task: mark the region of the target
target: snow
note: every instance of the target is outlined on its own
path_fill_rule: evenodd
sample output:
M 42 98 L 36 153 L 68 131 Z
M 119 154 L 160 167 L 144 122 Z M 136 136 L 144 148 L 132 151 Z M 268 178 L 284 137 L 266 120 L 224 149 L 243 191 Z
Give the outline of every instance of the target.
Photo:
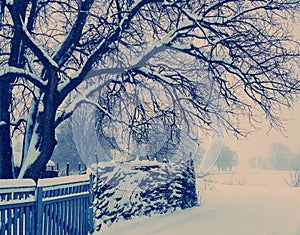
M 171 0 L 164 0 L 163 3 L 164 6 L 170 6 L 175 3 Z
M 21 179 L 24 175 L 26 171 L 29 167 L 30 165 L 34 163 L 35 159 L 36 160 L 40 153 L 35 147 L 37 142 L 38 142 L 38 135 L 36 131 L 37 127 L 35 126 L 29 146 L 28 151 L 26 155 L 25 159 L 19 174 L 18 178 Z
M 3 66 L 1 69 L 0 73 L 0 77 L 4 76 L 10 73 L 16 74 L 17 75 L 26 77 L 31 81 L 35 82 L 40 86 L 45 86 L 47 84 L 46 82 L 42 80 L 37 76 L 33 73 L 27 71 L 23 69 L 18 68 L 13 66 Z
M 40 179 L 38 182 L 38 187 L 44 187 L 56 185 L 65 184 L 82 181 L 89 181 L 89 179 L 90 179 L 88 174 L 83 174 L 85 175 L 78 175 L 70 176 L 60 177 L 52 178 Z
M 0 126 L 2 126 L 6 125 L 6 122 L 5 121 L 1 121 L 0 124 Z
M 158 166 L 162 164 L 163 163 L 158 162 L 156 158 L 153 160 L 140 160 L 138 156 L 137 155 L 136 159 L 127 163 L 131 166 Z
M 14 165 L 16 167 L 21 167 L 22 159 L 22 153 L 19 151 L 15 151 L 13 155 Z
M 4 180 L 0 180 L 0 189 L 10 188 L 15 187 L 15 188 L 24 187 L 34 187 L 36 186 L 35 182 L 31 179 L 2 179 Z
M 55 167 L 56 166 L 54 161 L 50 160 L 49 160 L 46 165 L 48 167 Z
M 79 193 L 75 193 L 64 195 L 55 196 L 45 197 L 43 200 L 43 202 L 50 202 L 56 200 L 60 200 L 67 199 L 67 200 L 73 197 L 74 196 L 84 196 L 89 195 L 89 192 L 77 192 Z
M 149 235 L 179 235 L 183 234 L 196 235 L 200 234 L 213 235 L 225 234 L 238 235 L 263 235 L 268 234 L 291 235 L 300 234 L 300 188 L 290 188 L 284 182 L 287 172 L 248 171 L 246 173 L 246 183 L 242 184 L 235 178 L 226 185 L 227 177 L 232 177 L 227 174 L 212 177 L 208 177 L 206 181 L 198 179 L 200 193 L 202 203 L 200 207 L 195 207 L 184 211 L 180 211 L 170 215 L 146 217 L 141 217 L 137 219 L 129 221 L 122 221 L 110 227 L 104 227 L 103 231 L 93 234 L 111 235 L 115 234 L 122 235 L 134 235 L 138 234 Z M 218 183 L 210 182 L 212 178 L 215 181 L 218 177 Z M 240 174 L 231 174 L 237 177 Z
M 14 0 L 6 0 L 6 4 L 11 5 L 15 4 L 14 3 Z

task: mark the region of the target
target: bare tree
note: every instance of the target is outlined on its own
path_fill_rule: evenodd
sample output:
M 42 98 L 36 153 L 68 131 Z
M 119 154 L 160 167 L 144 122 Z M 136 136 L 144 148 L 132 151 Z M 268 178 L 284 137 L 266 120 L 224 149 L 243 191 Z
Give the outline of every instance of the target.
M 180 116 L 192 129 L 193 125 L 209 129 L 213 117 L 221 121 L 229 131 L 242 135 L 247 132 L 238 123 L 240 115 L 247 115 L 251 123 L 261 116 L 269 121 L 270 126 L 280 127 L 278 112 L 283 106 L 290 107 L 299 89 L 297 66 L 299 62 L 299 53 L 298 42 L 293 41 L 291 34 L 292 21 L 299 12 L 299 0 L 276 1 L 272 0 L 247 0 L 243 1 L 223 0 L 181 0 L 112 0 L 106 1 L 84 0 L 1 0 L 0 61 L 0 178 L 13 178 L 12 141 L 18 133 L 23 138 L 22 164 L 19 177 L 29 177 L 37 179 L 44 166 L 50 158 L 56 144 L 55 130 L 62 121 L 71 116 L 75 108 L 82 103 L 93 103 L 106 115 L 113 120 L 117 120 L 107 107 L 103 107 L 92 99 L 99 88 L 108 87 L 113 91 L 125 91 L 132 87 L 144 87 L 159 86 L 162 97 L 169 101 L 166 106 L 160 106 L 162 110 L 168 110 L 175 117 Z M 144 96 L 143 102 L 155 104 L 158 95 Z M 85 92 L 75 94 L 80 87 L 86 88 Z M 176 63 L 177 53 L 184 59 Z M 93 89 L 95 80 L 99 87 Z

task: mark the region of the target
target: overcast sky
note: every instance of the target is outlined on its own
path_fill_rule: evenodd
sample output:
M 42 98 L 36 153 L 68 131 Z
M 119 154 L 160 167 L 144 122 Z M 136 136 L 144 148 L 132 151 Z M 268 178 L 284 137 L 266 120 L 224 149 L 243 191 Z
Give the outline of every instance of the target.
M 300 148 L 300 99 L 298 102 L 294 104 L 294 110 L 288 111 L 284 113 L 284 117 L 291 120 L 285 125 L 286 131 L 285 133 L 286 137 L 279 132 L 274 130 L 267 134 L 267 129 L 261 130 L 249 136 L 247 140 L 237 140 L 233 137 L 226 137 L 225 141 L 225 145 L 229 146 L 233 150 L 238 154 L 240 158 L 247 158 L 253 156 L 261 156 L 263 157 L 267 155 L 271 144 L 277 142 L 281 142 L 291 148 L 292 151 L 298 151 Z M 295 34 L 298 40 L 300 40 L 300 22 L 295 28 Z
M 300 113 L 300 102 L 298 101 L 293 111 L 287 112 L 285 116 L 291 120 L 285 125 L 286 131 L 284 135 L 280 132 L 275 130 L 271 130 L 268 134 L 268 129 L 263 129 L 256 132 L 248 136 L 247 140 L 238 140 L 234 137 L 228 136 L 225 139 L 225 145 L 229 146 L 233 150 L 238 154 L 240 158 L 246 157 L 247 158 L 253 156 L 260 156 L 264 157 L 268 155 L 269 149 L 272 144 L 276 142 L 280 142 L 290 147 L 292 151 L 296 152 L 300 147 L 300 119 L 299 121 Z M 267 126 L 267 124 L 264 125 Z

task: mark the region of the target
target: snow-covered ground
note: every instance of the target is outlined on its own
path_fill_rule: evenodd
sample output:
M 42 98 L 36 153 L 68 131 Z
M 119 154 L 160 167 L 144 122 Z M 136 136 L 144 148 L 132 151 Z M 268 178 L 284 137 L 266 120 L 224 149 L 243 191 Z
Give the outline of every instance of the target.
M 140 218 L 133 220 L 120 222 L 95 234 L 110 235 L 187 235 L 196 235 L 200 234 L 211 235 L 300 235 L 300 188 L 289 188 L 284 181 L 288 179 L 288 172 L 276 172 L 268 171 L 248 170 L 247 172 L 231 174 L 217 174 L 206 177 L 206 182 L 199 180 L 199 192 L 201 195 L 201 206 L 183 211 L 179 211 L 171 215 L 147 217 Z

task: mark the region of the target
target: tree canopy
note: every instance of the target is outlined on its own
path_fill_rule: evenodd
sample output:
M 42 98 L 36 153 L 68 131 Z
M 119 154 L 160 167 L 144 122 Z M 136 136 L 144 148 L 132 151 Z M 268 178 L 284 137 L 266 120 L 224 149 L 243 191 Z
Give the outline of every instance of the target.
M 210 131 L 213 127 L 212 123 L 217 121 L 227 130 L 238 135 L 245 135 L 248 129 L 240 124 L 240 118 L 246 116 L 252 126 L 257 121 L 267 119 L 271 127 L 281 125 L 279 112 L 282 108 L 291 106 L 299 90 L 298 68 L 299 62 L 299 42 L 295 41 L 291 33 L 294 21 L 298 14 L 300 5 L 298 0 L 246 0 L 242 1 L 226 0 L 112 0 L 105 1 L 92 0 L 1 0 L 0 23 L 0 178 L 27 177 L 38 179 L 41 170 L 50 158 L 56 145 L 55 131 L 60 123 L 72 116 L 75 109 L 84 103 L 92 104 L 100 111 L 105 119 L 102 123 L 105 131 L 105 126 L 123 128 L 130 138 L 141 141 L 148 141 L 149 130 L 159 122 L 168 132 L 170 141 L 178 133 L 183 131 L 193 139 L 198 140 L 193 130 L 197 129 Z M 23 141 L 22 157 L 20 175 L 15 175 L 13 169 L 13 142 L 17 139 Z
M 218 170 L 221 170 L 226 171 L 228 167 L 231 172 L 232 170 L 232 168 L 238 165 L 238 158 L 237 154 L 228 147 L 224 146 L 216 163 L 216 165 L 218 168 Z

